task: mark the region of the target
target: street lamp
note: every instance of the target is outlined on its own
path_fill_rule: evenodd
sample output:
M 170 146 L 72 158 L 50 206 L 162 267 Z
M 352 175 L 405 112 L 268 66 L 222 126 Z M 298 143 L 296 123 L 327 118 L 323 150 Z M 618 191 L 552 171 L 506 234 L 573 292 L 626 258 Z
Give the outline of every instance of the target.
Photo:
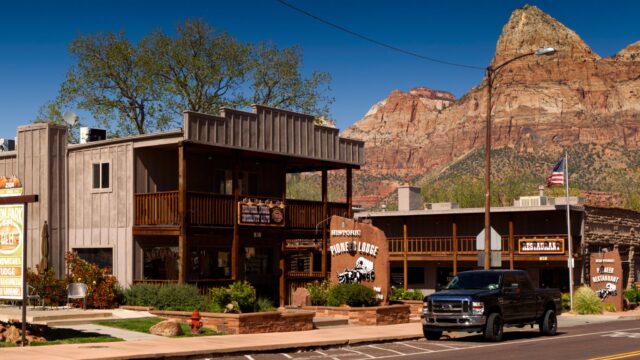
M 490 65 L 486 68 L 487 88 L 487 104 L 486 125 L 485 174 L 485 200 L 484 253 L 484 270 L 490 269 L 491 262 L 490 258 L 491 252 L 490 235 L 491 237 L 490 224 L 490 180 L 491 172 L 490 168 L 491 150 L 491 123 L 492 101 L 492 89 L 495 74 L 506 65 L 514 61 L 524 57 L 534 55 L 538 56 L 545 55 L 551 55 L 555 53 L 557 49 L 550 47 L 544 47 L 531 52 L 519 55 L 511 59 L 506 61 L 495 67 Z

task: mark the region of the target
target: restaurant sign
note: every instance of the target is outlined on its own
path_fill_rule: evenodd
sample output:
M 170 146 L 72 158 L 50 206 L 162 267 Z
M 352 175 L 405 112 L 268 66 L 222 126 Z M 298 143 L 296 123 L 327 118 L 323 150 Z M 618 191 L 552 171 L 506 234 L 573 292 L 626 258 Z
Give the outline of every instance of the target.
M 331 256 L 331 274 L 330 281 L 335 284 L 342 283 L 360 283 L 371 288 L 376 292 L 379 299 L 386 303 L 390 284 L 389 273 L 389 265 L 388 244 L 384 232 L 371 225 L 357 222 L 353 220 L 333 215 L 331 219 L 330 232 L 330 242 L 329 249 Z
M 0 299 L 22 300 L 23 298 L 24 241 L 24 204 L 13 204 L 11 205 L 0 205 Z M 13 196 L 22 194 L 23 189 L 14 187 L 14 182 L 10 180 L 7 188 L 7 183 L 1 184 L 6 178 L 2 177 L 0 180 L 0 196 Z
M 610 251 L 591 254 L 590 265 L 591 272 L 590 285 L 604 304 L 614 304 L 618 311 L 622 310 L 623 306 L 623 295 L 622 266 L 619 251 L 617 249 Z
M 519 239 L 518 246 L 518 250 L 519 254 L 564 254 L 564 239 L 559 237 L 554 238 L 527 238 Z
M 284 226 L 285 222 L 285 207 L 281 200 L 269 199 L 252 199 L 246 198 L 238 203 L 238 225 L 263 226 Z

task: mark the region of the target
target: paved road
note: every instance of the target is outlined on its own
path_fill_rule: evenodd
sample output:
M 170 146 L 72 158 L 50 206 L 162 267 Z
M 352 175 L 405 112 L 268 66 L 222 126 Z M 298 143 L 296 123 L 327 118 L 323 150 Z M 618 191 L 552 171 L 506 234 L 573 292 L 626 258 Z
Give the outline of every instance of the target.
M 536 329 L 513 329 L 505 333 L 504 341 L 500 343 L 485 343 L 480 335 L 457 333 L 450 337 L 444 337 L 439 341 L 414 340 L 380 344 L 363 345 L 332 349 L 317 349 L 292 353 L 258 354 L 225 357 L 224 360 L 249 360 L 322 359 L 345 360 L 372 359 L 401 359 L 406 360 L 455 358 L 463 360 L 502 359 L 597 359 L 602 360 L 625 359 L 640 359 L 640 320 L 629 320 L 576 326 L 560 329 L 559 335 L 552 337 L 542 337 Z

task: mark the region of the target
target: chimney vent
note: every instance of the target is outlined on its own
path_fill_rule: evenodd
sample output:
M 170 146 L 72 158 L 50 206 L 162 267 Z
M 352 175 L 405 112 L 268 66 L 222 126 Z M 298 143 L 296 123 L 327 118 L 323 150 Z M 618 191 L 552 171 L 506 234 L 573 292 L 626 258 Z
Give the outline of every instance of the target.
M 420 189 L 419 187 L 404 185 L 398 187 L 398 211 L 406 211 L 423 209 L 423 201 Z

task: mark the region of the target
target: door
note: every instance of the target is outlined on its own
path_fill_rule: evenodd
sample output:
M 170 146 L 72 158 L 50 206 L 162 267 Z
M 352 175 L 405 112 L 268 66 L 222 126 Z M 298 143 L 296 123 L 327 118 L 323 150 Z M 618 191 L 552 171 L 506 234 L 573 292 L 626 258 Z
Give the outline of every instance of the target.
M 279 275 L 277 269 L 279 258 L 278 248 L 272 244 L 256 244 L 252 245 L 248 244 L 244 247 L 244 256 L 243 260 L 244 274 L 244 279 L 250 283 L 256 290 L 256 295 L 258 298 L 262 297 L 270 299 L 274 305 L 278 305 L 279 293 Z
M 515 274 L 510 274 L 506 273 L 508 274 L 503 275 L 502 284 L 502 303 L 503 317 L 506 322 L 513 321 L 519 319 L 520 297 L 520 291 L 518 287 L 518 283 Z
M 522 319 L 534 319 L 536 315 L 536 300 L 535 291 L 530 280 L 526 274 L 522 273 L 523 274 L 516 274 L 516 278 L 520 292 L 520 303 L 519 312 Z

